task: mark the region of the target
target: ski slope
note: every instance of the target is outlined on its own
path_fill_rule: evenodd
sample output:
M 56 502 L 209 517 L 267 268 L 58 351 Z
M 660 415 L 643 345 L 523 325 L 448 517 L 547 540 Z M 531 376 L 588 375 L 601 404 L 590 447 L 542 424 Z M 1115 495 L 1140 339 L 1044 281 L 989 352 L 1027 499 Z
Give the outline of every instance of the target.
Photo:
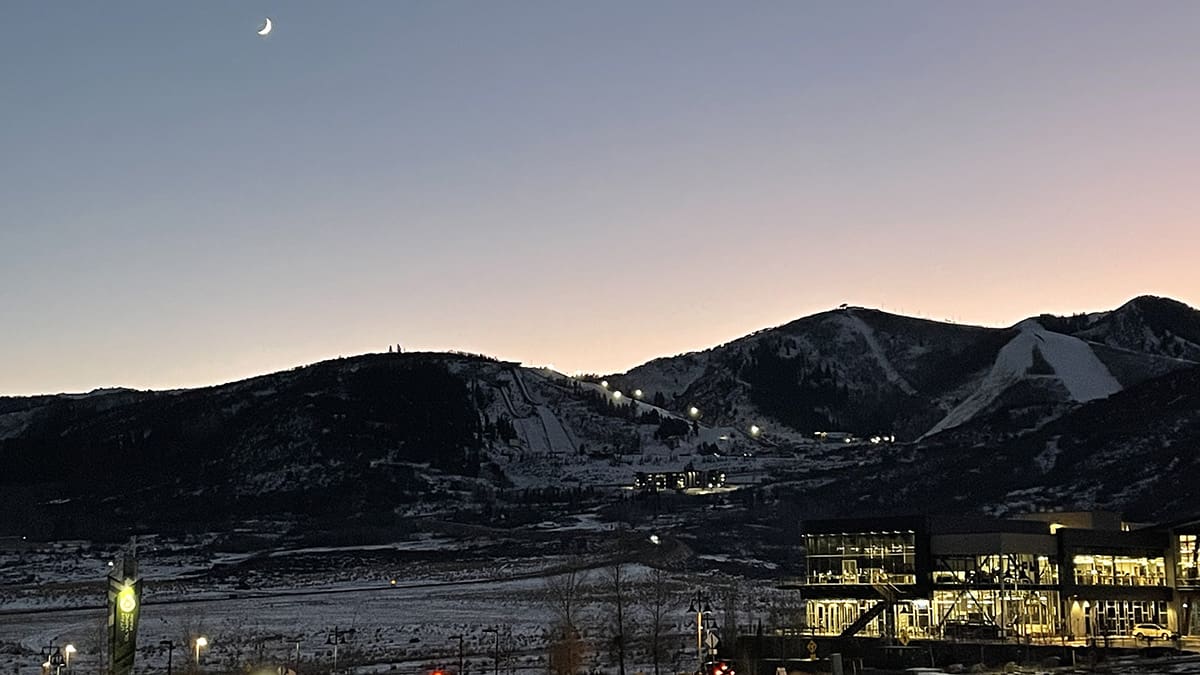
M 991 369 L 974 392 L 945 416 L 942 420 L 922 437 L 926 437 L 965 423 L 987 409 L 1007 389 L 1021 380 L 1044 377 L 1055 379 L 1063 385 L 1071 400 L 1081 403 L 1109 396 L 1121 390 L 1121 385 L 1095 354 L 1088 343 L 1077 338 L 1049 331 L 1032 319 L 1016 325 L 1020 332 L 1000 350 Z M 1036 348 L 1054 371 L 1054 375 L 1033 375 L 1028 372 L 1033 365 Z
M 917 393 L 914 387 L 899 373 L 883 351 L 876 338 L 873 328 L 851 310 L 847 310 L 844 315 L 844 319 L 851 328 L 855 329 L 861 334 L 884 373 L 889 382 L 895 385 L 910 396 Z

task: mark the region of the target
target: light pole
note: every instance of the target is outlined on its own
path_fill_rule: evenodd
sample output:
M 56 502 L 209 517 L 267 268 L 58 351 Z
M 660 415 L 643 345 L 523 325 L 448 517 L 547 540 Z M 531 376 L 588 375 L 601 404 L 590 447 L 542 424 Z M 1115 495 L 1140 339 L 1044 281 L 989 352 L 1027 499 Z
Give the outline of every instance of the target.
M 704 653 L 704 642 L 703 615 L 711 611 L 709 605 L 708 596 L 702 590 L 697 590 L 690 600 L 688 612 L 695 614 L 697 656 L 699 663 L 699 668 L 697 672 L 703 675 L 705 662 Z
M 76 647 L 72 644 L 68 644 L 63 648 L 63 652 L 65 656 L 65 667 L 68 673 L 72 672 L 70 664 L 72 655 L 77 651 Z
M 456 675 L 466 675 L 464 668 L 464 636 L 461 634 L 448 636 L 451 639 L 458 639 L 458 669 Z
M 201 648 L 207 647 L 209 643 L 206 637 L 202 636 L 194 638 L 195 660 L 196 669 L 199 670 Z
M 349 639 L 353 637 L 356 631 L 352 628 L 345 630 L 340 630 L 335 626 L 332 630 L 327 633 L 327 637 L 326 644 L 333 644 L 333 667 L 332 672 L 336 673 L 337 669 L 338 653 L 339 644 L 345 644 Z
M 499 628 L 491 627 L 489 628 L 483 628 L 482 632 L 486 633 L 490 632 L 495 634 L 494 653 L 494 675 L 499 675 Z

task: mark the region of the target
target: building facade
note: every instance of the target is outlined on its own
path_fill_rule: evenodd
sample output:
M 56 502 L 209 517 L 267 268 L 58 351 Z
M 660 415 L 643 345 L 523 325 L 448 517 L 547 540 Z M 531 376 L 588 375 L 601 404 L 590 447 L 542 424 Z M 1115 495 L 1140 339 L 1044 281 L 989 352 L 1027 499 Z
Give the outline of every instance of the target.
M 806 576 L 786 585 L 802 588 L 806 603 L 806 628 L 817 634 L 925 637 L 1049 638 L 1129 635 L 1136 623 L 1156 623 L 1185 634 L 1200 634 L 1200 620 L 1192 610 L 1200 592 L 1197 571 L 1200 520 L 1170 528 L 1132 528 L 1111 512 L 1034 514 L 1017 519 L 923 516 L 813 521 L 806 524 L 804 539 L 807 563 Z

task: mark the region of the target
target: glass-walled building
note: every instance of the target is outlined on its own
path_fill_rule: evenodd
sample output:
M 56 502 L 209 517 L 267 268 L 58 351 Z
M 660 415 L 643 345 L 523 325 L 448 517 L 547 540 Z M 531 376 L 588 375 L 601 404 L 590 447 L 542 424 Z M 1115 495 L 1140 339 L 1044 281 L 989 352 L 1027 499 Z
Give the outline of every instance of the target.
M 1015 554 L 941 555 L 935 556 L 934 584 L 985 584 L 1016 583 L 1046 585 L 1056 585 L 1058 581 L 1058 566 L 1056 555 L 1041 555 L 1033 553 L 1013 553 Z
M 1168 600 L 1108 600 L 1084 599 L 1076 597 L 1070 603 L 1069 635 L 1074 637 L 1117 636 L 1128 636 L 1132 634 L 1133 627 L 1141 623 L 1155 623 L 1165 627 L 1171 625 Z
M 1057 541 L 1044 523 L 975 519 L 946 523 L 930 538 L 933 567 L 932 599 L 933 613 L 944 634 L 953 634 L 960 626 L 992 626 L 996 637 L 1016 636 L 1030 638 L 1054 635 L 1061 625 L 1061 595 L 1059 591 L 1060 570 Z
M 1197 564 L 1200 559 L 1200 535 L 1194 534 L 1181 534 L 1176 536 L 1176 575 L 1180 585 L 1193 586 L 1200 585 L 1197 572 Z
M 997 637 L 1041 638 L 1058 635 L 1063 625 L 1060 609 L 1061 594 L 1054 590 L 1015 589 L 1010 590 L 988 589 L 969 590 L 933 590 L 933 615 L 938 618 L 942 633 L 952 638 L 957 627 L 965 625 L 972 626 L 982 625 L 993 626 Z
M 1188 634 L 1200 634 L 1200 612 L 1195 611 L 1200 592 L 1198 575 L 1200 520 L 1177 532 L 1167 527 L 1134 530 L 1115 513 L 1075 513 L 1033 514 L 1027 518 L 1002 520 L 973 517 L 919 517 L 807 522 L 804 538 L 808 564 L 803 578 L 795 582 L 804 587 L 806 626 L 814 634 L 927 637 L 1042 638 L 1129 635 L 1136 624 L 1152 622 Z
M 1092 554 L 1074 555 L 1073 562 L 1074 583 L 1081 585 L 1167 586 L 1165 556 L 1139 556 Z
M 1138 623 L 1155 623 L 1173 630 L 1177 628 L 1176 612 L 1172 610 L 1174 570 L 1168 566 L 1169 537 L 1161 530 L 1116 531 L 1068 529 L 1057 532 L 1063 560 L 1063 586 L 1067 595 L 1065 634 L 1077 637 L 1128 636 Z
M 1200 600 L 1200 527 L 1200 520 L 1175 524 L 1171 528 L 1171 549 L 1175 559 L 1172 567 L 1174 572 L 1177 595 L 1175 609 L 1179 618 L 1178 629 L 1181 634 L 1195 636 L 1200 635 L 1200 611 L 1197 611 Z
M 897 585 L 911 585 L 916 583 L 916 562 L 915 531 L 909 530 L 875 531 L 855 533 L 817 533 L 806 535 L 804 541 L 807 552 L 809 584 L 857 584 L 889 583 Z
M 897 635 L 902 631 L 914 637 L 927 634 L 930 623 L 928 601 L 919 606 L 917 588 L 921 581 L 917 571 L 928 567 L 928 536 L 923 532 L 924 518 L 883 518 L 867 520 L 809 521 L 803 539 L 807 563 L 806 574 L 797 583 L 804 587 L 806 628 L 814 633 L 838 635 L 849 632 L 862 636 Z

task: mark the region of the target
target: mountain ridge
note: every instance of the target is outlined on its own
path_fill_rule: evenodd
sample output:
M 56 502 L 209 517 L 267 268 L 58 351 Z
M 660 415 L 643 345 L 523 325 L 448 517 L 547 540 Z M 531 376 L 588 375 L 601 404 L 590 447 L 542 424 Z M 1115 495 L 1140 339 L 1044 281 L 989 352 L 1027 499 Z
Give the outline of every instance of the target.
M 953 412 L 973 396 L 981 398 L 980 383 L 1013 340 L 1024 340 L 1022 326 L 1040 326 L 1035 336 L 1043 345 L 1021 347 L 1049 371 L 1030 374 L 1039 378 L 1009 378 L 1027 395 L 1039 390 L 1047 404 L 1091 400 L 1079 387 L 1099 387 L 1097 395 L 1106 395 L 1153 377 L 1200 362 L 1200 348 L 1193 353 L 1191 335 L 1200 336 L 1200 314 L 1180 302 L 1142 295 L 1111 311 L 1071 317 L 1037 316 L 1000 329 L 918 319 L 860 307 L 841 307 L 759 331 L 703 351 L 655 359 L 609 379 L 672 400 L 682 405 L 684 398 L 713 407 L 710 381 L 695 387 L 702 379 L 725 381 L 719 393 L 739 399 L 731 410 L 727 401 L 721 403 L 730 420 L 762 414 L 798 432 L 851 425 L 859 433 L 896 431 L 910 438 L 920 438 L 970 419 Z M 756 396 L 755 389 L 791 389 L 791 400 L 803 400 L 793 384 L 813 372 L 810 363 L 825 367 L 837 363 L 835 377 L 852 394 L 843 397 L 842 410 L 784 411 L 745 403 Z M 768 363 L 757 370 L 792 368 L 781 383 L 747 365 L 748 360 Z M 1059 372 L 1044 359 L 1046 350 L 1058 343 Z M 1156 321 L 1135 330 L 1137 317 L 1152 314 Z M 923 414 L 902 415 L 890 409 L 923 408 Z M 980 413 L 1008 387 L 1003 387 L 981 403 Z M 1081 362 L 1090 362 L 1089 373 L 1080 372 Z M 760 351 L 764 342 L 779 354 Z M 800 353 L 804 363 L 786 363 Z M 847 349 L 831 346 L 838 342 L 851 345 Z M 887 381 L 896 392 L 877 383 Z M 870 428 L 887 423 L 892 429 Z M 1047 375 L 1059 383 L 1045 381 Z
M 1156 424 L 1192 439 L 1190 416 L 1162 417 L 1160 408 L 1200 408 L 1200 394 L 1185 387 L 1198 364 L 1188 359 L 1192 323 L 1200 314 L 1180 303 L 1151 298 L 1132 301 L 1113 311 L 1068 317 L 1034 317 L 1007 328 L 966 326 L 849 307 L 818 313 L 699 352 L 657 359 L 609 378 L 577 378 L 479 355 L 431 352 L 365 355 L 331 360 L 205 388 L 161 391 L 108 390 L 97 394 L 0 398 L 0 514 L 0 530 L 35 523 L 49 532 L 103 531 L 105 518 L 147 527 L 245 517 L 357 518 L 461 509 L 490 513 L 501 503 L 629 486 L 637 472 L 712 468 L 747 487 L 801 471 L 803 485 L 885 492 L 887 480 L 942 486 L 950 477 L 913 476 L 901 470 L 912 457 L 927 456 L 929 466 L 960 467 L 984 448 L 1009 458 L 1023 472 L 1008 481 L 1012 490 L 964 498 L 961 507 L 1002 510 L 1022 500 L 1008 493 L 1037 488 L 1041 507 L 1070 495 L 1038 481 L 1068 482 L 1066 474 L 1038 470 L 1070 455 L 1070 435 L 1088 436 L 1105 456 L 1122 457 L 1128 448 L 1184 466 L 1181 454 L 1162 454 L 1175 440 Z M 1155 514 L 1162 505 L 1135 490 L 1124 492 L 1118 501 Z M 1105 486 L 1106 463 L 1084 466 L 1084 479 Z M 816 431 L 841 431 L 846 445 L 817 442 Z M 1065 441 L 1043 437 L 1058 427 L 1070 430 Z M 1136 475 L 1129 458 L 1115 461 L 1125 475 Z

